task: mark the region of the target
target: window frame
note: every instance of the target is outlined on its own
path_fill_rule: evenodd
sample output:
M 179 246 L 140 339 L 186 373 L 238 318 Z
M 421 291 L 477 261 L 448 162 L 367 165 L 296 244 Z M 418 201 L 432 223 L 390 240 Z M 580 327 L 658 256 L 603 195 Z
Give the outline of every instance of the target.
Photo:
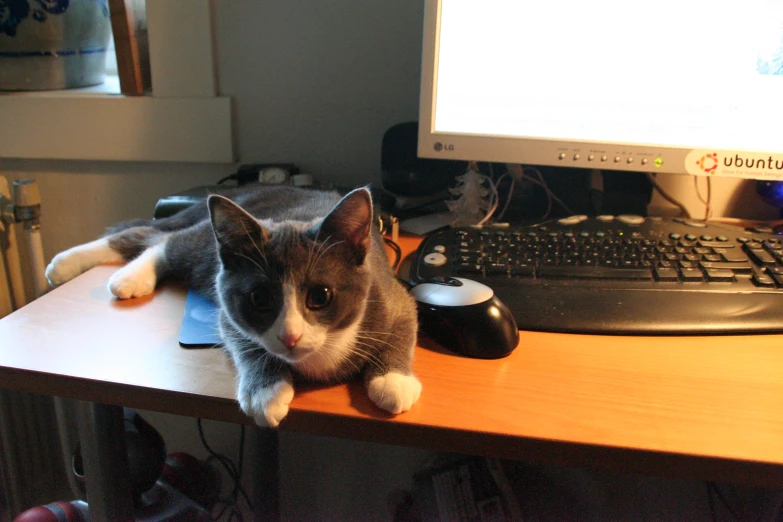
M 146 0 L 152 90 L 148 96 L 132 96 L 87 92 L 49 91 L 0 93 L 0 157 L 35 159 L 203 162 L 210 163 L 232 163 L 235 158 L 232 136 L 232 107 L 231 98 L 217 95 L 212 26 L 213 8 L 211 0 Z

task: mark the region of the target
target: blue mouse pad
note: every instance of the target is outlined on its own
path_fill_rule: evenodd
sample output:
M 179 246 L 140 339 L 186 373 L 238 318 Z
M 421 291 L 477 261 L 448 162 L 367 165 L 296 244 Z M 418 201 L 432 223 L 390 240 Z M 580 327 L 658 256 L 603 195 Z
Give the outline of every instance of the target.
M 187 295 L 179 339 L 179 344 L 185 348 L 208 348 L 222 345 L 218 332 L 218 309 L 215 303 L 193 290 L 189 290 Z

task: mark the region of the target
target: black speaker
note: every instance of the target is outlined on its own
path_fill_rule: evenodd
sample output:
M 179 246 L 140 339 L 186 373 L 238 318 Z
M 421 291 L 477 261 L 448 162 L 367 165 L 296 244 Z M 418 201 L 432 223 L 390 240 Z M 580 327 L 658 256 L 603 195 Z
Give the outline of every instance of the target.
M 385 132 L 382 143 L 381 159 L 382 185 L 385 190 L 395 194 L 407 196 L 426 196 L 442 191 L 455 184 L 454 177 L 465 173 L 467 164 L 462 161 L 419 158 L 417 155 L 418 121 L 395 124 Z

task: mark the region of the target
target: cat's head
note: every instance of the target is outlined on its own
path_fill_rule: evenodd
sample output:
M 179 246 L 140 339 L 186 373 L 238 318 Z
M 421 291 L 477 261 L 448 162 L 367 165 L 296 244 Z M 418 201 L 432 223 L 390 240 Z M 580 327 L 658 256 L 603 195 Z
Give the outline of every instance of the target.
M 367 258 L 371 247 L 372 203 L 367 189 L 357 189 L 344 197 L 325 218 L 309 222 L 286 221 L 279 223 L 257 220 L 233 202 L 220 196 L 210 196 L 208 203 L 221 266 L 217 281 L 217 293 L 228 319 L 243 336 L 256 342 L 268 352 L 305 373 L 315 376 L 338 365 L 346 355 L 347 347 L 352 343 L 365 309 L 370 280 Z

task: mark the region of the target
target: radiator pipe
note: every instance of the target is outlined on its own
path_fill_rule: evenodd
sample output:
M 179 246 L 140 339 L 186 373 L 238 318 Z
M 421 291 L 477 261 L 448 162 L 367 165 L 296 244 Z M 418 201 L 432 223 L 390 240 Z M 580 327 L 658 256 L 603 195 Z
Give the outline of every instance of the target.
M 31 179 L 13 181 L 13 201 L 14 215 L 17 222 L 23 223 L 25 233 L 27 241 L 33 280 L 33 289 L 36 298 L 44 294 L 50 289 L 45 276 L 45 263 L 40 231 L 41 201 L 40 191 L 36 182 Z
M 4 229 L 4 241 L 0 240 L 0 248 L 5 256 L 8 283 L 10 287 L 13 308 L 17 309 L 27 304 L 27 300 L 17 238 L 15 228 L 15 219 L 13 211 L 11 194 L 7 180 L 4 176 L 0 176 L 0 228 Z

